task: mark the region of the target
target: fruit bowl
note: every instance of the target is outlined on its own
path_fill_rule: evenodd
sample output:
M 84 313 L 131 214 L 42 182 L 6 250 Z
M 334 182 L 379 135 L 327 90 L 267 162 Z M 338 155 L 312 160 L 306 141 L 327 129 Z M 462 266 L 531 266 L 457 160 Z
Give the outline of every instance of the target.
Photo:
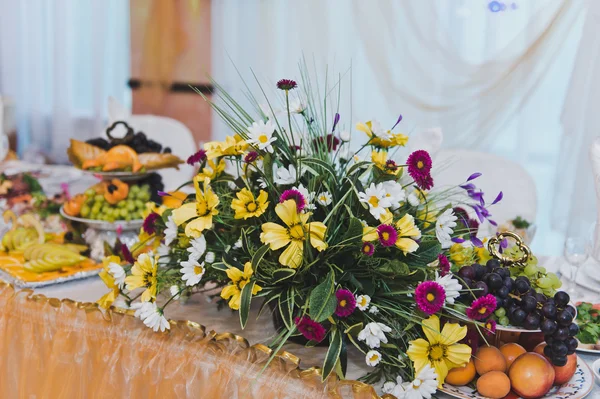
M 97 230 L 110 231 L 136 231 L 140 229 L 143 224 L 143 219 L 137 219 L 128 221 L 124 220 L 120 220 L 111 222 L 100 220 L 88 219 L 79 217 L 71 216 L 65 213 L 64 206 L 60 208 L 60 212 L 61 216 L 69 220 L 85 224 L 86 225 Z
M 132 182 L 138 181 L 148 177 L 152 173 L 156 170 L 135 173 L 126 171 L 112 171 L 108 172 L 88 170 L 81 170 L 83 173 L 106 180 L 118 179 L 123 181 Z

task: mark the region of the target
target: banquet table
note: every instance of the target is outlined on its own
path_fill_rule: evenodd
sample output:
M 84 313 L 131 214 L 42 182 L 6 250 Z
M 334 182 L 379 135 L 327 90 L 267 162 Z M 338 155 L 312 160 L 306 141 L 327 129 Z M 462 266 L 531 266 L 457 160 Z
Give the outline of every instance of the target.
M 245 330 L 240 330 L 238 314 L 226 309 L 218 310 L 202 292 L 194 295 L 186 302 L 169 305 L 168 318 L 182 322 L 173 322 L 169 333 L 154 333 L 135 318 L 115 311 L 103 314 L 91 303 L 107 291 L 100 278 L 92 278 L 40 288 L 33 291 L 17 290 L 7 285 L 0 288 L 0 325 L 3 331 L 0 347 L 5 362 L 0 369 L 0 397 L 27 397 L 37 394 L 41 397 L 90 397 L 89 392 L 96 392 L 96 397 L 143 397 L 312 398 L 373 398 L 381 394 L 380 388 L 354 381 L 369 369 L 361 352 L 349 349 L 347 381 L 339 381 L 332 376 L 323 384 L 317 370 L 311 367 L 321 365 L 325 354 L 324 348 L 308 348 L 292 343 L 285 345 L 284 350 L 266 370 L 261 371 L 269 354 L 265 346 L 276 333 L 267 311 L 257 320 L 251 318 Z M 541 262 L 550 270 L 558 270 L 563 262 L 558 258 L 541 258 Z M 581 287 L 581 299 L 597 300 L 599 295 Z M 590 365 L 596 359 L 593 355 L 579 354 Z M 600 389 L 596 386 L 589 397 L 600 397 Z M 12 390 L 7 388 L 5 381 L 13 382 Z M 438 398 L 450 398 L 440 392 Z

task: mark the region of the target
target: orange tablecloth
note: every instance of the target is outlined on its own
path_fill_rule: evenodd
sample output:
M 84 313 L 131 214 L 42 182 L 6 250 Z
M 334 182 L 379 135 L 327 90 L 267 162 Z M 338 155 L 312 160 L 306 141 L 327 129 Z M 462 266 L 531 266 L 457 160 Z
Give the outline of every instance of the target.
M 376 392 L 371 386 L 355 381 L 340 381 L 332 376 L 322 384 L 318 369 L 303 370 L 298 366 L 299 359 L 284 351 L 261 373 L 270 350 L 260 344 L 250 346 L 244 338 L 230 333 L 218 333 L 193 322 L 171 322 L 171 332 L 154 333 L 131 315 L 114 310 L 103 314 L 94 304 L 47 298 L 27 290 L 16 291 L 12 286 L 0 282 L 0 398 L 183 398 L 187 397 L 202 398 L 377 398 Z M 262 323 L 255 323 L 253 336 L 259 334 L 261 325 L 267 330 L 261 339 L 267 339 L 272 333 L 272 326 Z M 81 288 L 97 286 L 97 281 L 79 283 Z M 204 302 L 204 307 L 211 310 L 214 306 Z M 227 311 L 222 311 L 223 318 L 230 317 Z

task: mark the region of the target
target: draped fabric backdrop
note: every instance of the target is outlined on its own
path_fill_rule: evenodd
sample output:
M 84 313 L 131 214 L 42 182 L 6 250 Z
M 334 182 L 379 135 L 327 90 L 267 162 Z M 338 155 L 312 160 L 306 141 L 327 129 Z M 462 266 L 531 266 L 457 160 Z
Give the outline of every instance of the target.
M 242 86 L 237 68 L 252 88 L 254 84 L 248 66 L 253 69 L 261 83 L 273 92 L 273 82 L 284 77 L 299 79 L 297 63 L 303 55 L 311 69 L 316 69 L 323 85 L 326 65 L 329 82 L 342 76 L 343 84 L 340 112 L 348 130 L 357 122 L 377 118 L 385 127 L 393 125 L 399 113 L 405 115 L 401 126 L 407 133 L 439 125 L 444 131 L 444 147 L 465 147 L 498 154 L 523 164 L 535 180 L 540 201 L 537 220 L 539 237 L 534 241 L 534 249 L 546 253 L 556 253 L 563 237 L 551 234 L 552 199 L 560 181 L 575 177 L 561 174 L 560 180 L 555 176 L 562 131 L 560 119 L 586 12 L 587 2 L 571 0 L 505 1 L 507 8 L 501 12 L 491 12 L 488 1 L 414 1 L 410 0 L 366 2 L 358 1 L 256 1 L 240 3 L 232 0 L 215 2 L 213 9 L 213 71 L 216 79 L 235 95 L 241 96 Z M 220 138 L 227 134 L 227 128 L 215 120 L 215 135 Z M 564 198 L 555 206 L 568 209 L 572 199 Z M 585 218 L 573 211 L 568 218 Z
M 126 85 L 129 74 L 129 2 L 117 0 L 95 1 L 61 0 L 29 1 L 0 0 L 0 94 L 12 97 L 16 105 L 17 126 L 21 148 L 30 144 L 29 149 L 43 151 L 57 161 L 66 161 L 65 150 L 71 137 L 85 139 L 97 134 L 103 129 L 108 96 L 113 96 L 128 104 Z

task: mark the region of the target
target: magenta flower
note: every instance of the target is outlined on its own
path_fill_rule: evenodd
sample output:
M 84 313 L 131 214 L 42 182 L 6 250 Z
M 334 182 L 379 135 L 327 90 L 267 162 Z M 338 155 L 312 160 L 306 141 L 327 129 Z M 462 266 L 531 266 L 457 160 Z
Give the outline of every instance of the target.
M 459 342 L 465 344 L 471 347 L 472 354 L 475 354 L 477 352 L 479 344 L 479 340 L 480 336 L 478 332 L 473 328 L 469 328 L 465 337 L 464 339 Z
M 156 231 L 155 225 L 157 220 L 159 217 L 158 213 L 152 212 L 147 216 L 143 222 L 143 226 L 142 227 L 143 231 L 150 235 L 154 234 Z
M 255 161 L 258 157 L 259 156 L 258 152 L 254 151 L 250 151 L 244 158 L 244 162 L 247 163 L 251 163 Z
M 352 292 L 346 289 L 338 289 L 335 294 L 337 299 L 337 306 L 335 311 L 335 315 L 339 317 L 347 317 L 352 314 L 356 307 L 356 300 Z
M 470 307 L 466 309 L 466 313 L 469 318 L 475 320 L 484 320 L 488 318 L 496 309 L 497 305 L 496 299 L 492 294 L 488 294 L 477 299 L 472 303 Z
M 390 159 L 388 161 L 387 159 L 385 166 L 385 170 L 391 173 L 396 173 L 399 167 L 396 162 Z
M 391 225 L 383 224 L 378 226 L 377 230 L 380 244 L 385 247 L 389 247 L 394 246 L 396 242 L 398 237 L 398 233 L 395 227 Z
M 494 335 L 496 331 L 497 323 L 496 321 L 492 319 L 488 319 L 485 323 L 484 328 L 485 326 L 485 334 L 488 336 Z
M 408 172 L 418 186 L 424 190 L 429 190 L 433 185 L 433 180 L 430 174 L 432 165 L 432 161 L 428 152 L 424 150 L 417 150 L 410 154 L 407 160 Z
M 277 88 L 281 90 L 285 90 L 286 91 L 291 90 L 297 87 L 297 83 L 293 80 L 289 79 L 282 79 L 277 82 Z
M 306 201 L 302 193 L 297 190 L 291 189 L 287 190 L 285 190 L 282 194 L 280 198 L 280 203 L 282 203 L 287 200 L 291 199 L 295 200 L 298 214 L 299 213 L 304 209 L 306 205 Z
M 326 332 L 325 328 L 320 324 L 311 319 L 307 316 L 303 316 L 302 318 L 296 317 L 294 320 L 295 325 L 300 332 L 306 339 L 318 342 L 320 342 L 325 338 Z
M 340 143 L 340 140 L 336 136 L 332 134 L 328 134 L 327 136 L 323 136 L 313 139 L 312 144 L 315 151 L 318 151 L 319 149 L 322 145 L 326 145 L 328 151 L 335 151 Z
M 192 166 L 205 160 L 206 158 L 206 151 L 202 149 L 201 149 L 187 159 L 187 164 L 192 165 Z
M 417 305 L 420 310 L 428 315 L 431 315 L 441 310 L 445 302 L 446 294 L 444 288 L 438 283 L 434 281 L 425 281 L 418 285 L 415 291 L 415 298 Z
M 129 263 L 131 264 L 135 263 L 135 260 L 132 255 L 129 249 L 126 244 L 122 244 L 121 248 L 121 252 L 124 260 Z
M 361 249 L 362 253 L 367 256 L 372 256 L 374 253 L 374 249 L 375 249 L 373 244 L 369 242 L 364 242 Z
M 442 277 L 446 275 L 450 272 L 450 263 L 448 259 L 445 255 L 441 254 L 438 257 L 440 276 L 442 276 Z

